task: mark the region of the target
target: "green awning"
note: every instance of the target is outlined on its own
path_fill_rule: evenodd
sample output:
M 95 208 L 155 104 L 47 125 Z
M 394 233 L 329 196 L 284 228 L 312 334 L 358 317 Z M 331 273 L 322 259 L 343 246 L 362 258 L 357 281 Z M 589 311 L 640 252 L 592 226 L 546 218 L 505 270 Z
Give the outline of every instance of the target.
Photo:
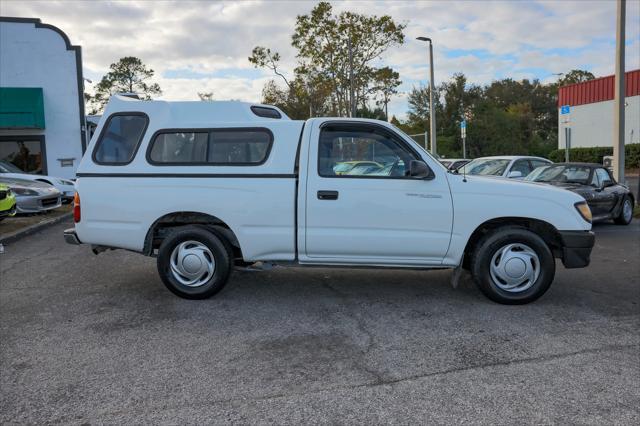
M 0 87 L 0 129 L 45 129 L 45 122 L 43 100 L 43 92 L 42 88 L 20 88 Z

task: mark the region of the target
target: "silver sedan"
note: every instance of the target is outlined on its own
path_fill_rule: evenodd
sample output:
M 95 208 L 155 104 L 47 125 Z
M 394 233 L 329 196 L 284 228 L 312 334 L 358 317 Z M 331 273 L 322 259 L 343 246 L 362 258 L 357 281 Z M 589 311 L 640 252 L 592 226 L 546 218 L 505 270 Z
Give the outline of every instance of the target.
M 61 192 L 53 186 L 45 183 L 20 179 L 4 178 L 0 178 L 0 182 L 10 187 L 16 198 L 17 213 L 38 213 L 54 209 L 60 207 L 62 202 Z

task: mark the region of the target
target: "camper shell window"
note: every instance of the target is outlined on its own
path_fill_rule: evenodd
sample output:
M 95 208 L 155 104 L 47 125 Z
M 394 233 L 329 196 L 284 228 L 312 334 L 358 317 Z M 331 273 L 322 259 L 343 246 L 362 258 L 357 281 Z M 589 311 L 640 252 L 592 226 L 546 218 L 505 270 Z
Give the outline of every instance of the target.
M 267 160 L 273 141 L 273 135 L 271 131 L 265 128 L 220 128 L 218 129 L 167 129 L 159 131 L 154 135 L 147 151 L 147 159 L 149 163 L 156 165 L 219 165 L 242 166 L 254 166 L 262 164 Z
M 149 122 L 148 116 L 143 113 L 116 113 L 110 116 L 103 128 L 96 144 L 93 154 L 93 159 L 96 164 L 107 165 L 125 165 L 130 163 L 134 158 Z

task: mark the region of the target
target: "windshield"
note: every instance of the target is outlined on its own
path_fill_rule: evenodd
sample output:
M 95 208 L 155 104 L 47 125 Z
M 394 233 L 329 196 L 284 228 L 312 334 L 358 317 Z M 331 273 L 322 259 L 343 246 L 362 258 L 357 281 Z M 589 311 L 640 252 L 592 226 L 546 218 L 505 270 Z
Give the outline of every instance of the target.
M 357 165 L 354 163 L 349 163 L 343 162 L 345 163 L 339 163 L 333 168 L 334 172 L 338 173 L 341 172 L 346 172 L 350 170 Z
M 589 179 L 591 171 L 591 168 L 587 166 L 569 165 L 554 165 L 552 166 L 542 167 L 537 169 L 524 179 L 528 181 L 541 182 L 566 183 L 573 183 L 585 185 L 589 184 Z
M 475 159 L 465 165 L 457 170 L 458 174 L 478 175 L 495 176 L 501 176 L 505 171 L 511 160 L 505 159 Z
M 14 165 L 8 161 L 0 160 L 0 173 L 16 173 L 25 174 L 25 172 Z

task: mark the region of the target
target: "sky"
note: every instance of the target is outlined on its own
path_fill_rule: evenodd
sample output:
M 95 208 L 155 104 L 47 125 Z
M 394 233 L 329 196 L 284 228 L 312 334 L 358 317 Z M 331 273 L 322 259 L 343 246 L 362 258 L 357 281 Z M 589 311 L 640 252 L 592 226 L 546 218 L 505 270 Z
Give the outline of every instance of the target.
M 268 70 L 255 69 L 247 59 L 256 44 L 280 51 L 282 68 L 289 76 L 296 64 L 295 52 L 290 43 L 297 15 L 306 14 L 318 3 L 314 1 L 93 1 L 58 1 L 0 0 L 0 15 L 38 18 L 63 30 L 74 44 L 82 46 L 84 76 L 96 83 L 108 70 L 109 65 L 124 56 L 137 56 L 156 72 L 154 79 L 163 89 L 162 100 L 195 100 L 198 92 L 213 92 L 215 100 L 236 99 L 259 103 L 264 84 L 273 77 Z M 598 77 L 614 73 L 616 0 L 548 1 L 333 1 L 334 12 L 349 11 L 372 15 L 389 15 L 398 23 L 406 24 L 404 44 L 390 49 L 380 58 L 380 65 L 390 66 L 399 72 L 403 82 L 389 106 L 389 114 L 404 118 L 408 109 L 407 95 L 412 88 L 428 84 L 428 60 L 426 44 L 415 40 L 419 35 L 433 38 L 436 85 L 458 72 L 465 73 L 470 83 L 485 84 L 500 78 L 533 79 L 549 82 L 559 78 L 554 74 L 576 69 L 589 70 Z M 640 1 L 628 0 L 627 4 L 626 35 L 626 70 L 640 69 Z

